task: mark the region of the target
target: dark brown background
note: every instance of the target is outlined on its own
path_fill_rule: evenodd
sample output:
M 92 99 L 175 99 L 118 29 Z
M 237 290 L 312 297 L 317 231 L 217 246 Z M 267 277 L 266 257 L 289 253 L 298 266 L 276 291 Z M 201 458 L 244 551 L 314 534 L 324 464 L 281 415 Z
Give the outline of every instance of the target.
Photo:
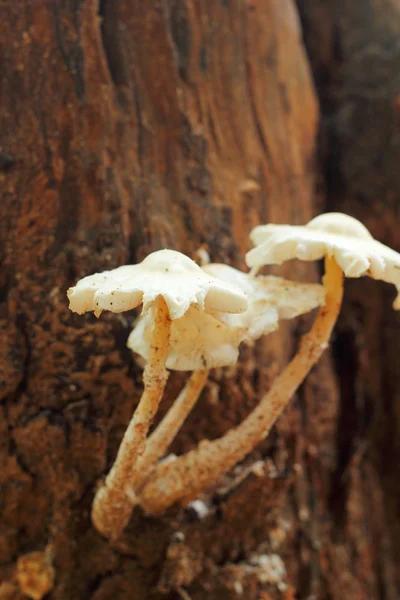
M 132 316 L 77 317 L 68 311 L 65 290 L 83 275 L 142 259 L 149 251 L 168 246 L 194 257 L 202 245 L 214 260 L 242 267 L 251 227 L 264 221 L 303 223 L 322 210 L 342 210 L 362 219 L 376 237 L 400 251 L 400 3 L 396 0 L 299 0 L 297 8 L 292 0 L 0 0 L 0 333 L 0 580 L 11 581 L 18 556 L 51 546 L 56 578 L 51 600 L 189 599 L 298 599 L 396 600 L 399 588 L 396 570 L 400 557 L 399 482 L 400 434 L 398 338 L 400 319 L 391 309 L 394 289 L 368 280 L 348 282 L 344 309 L 330 353 L 326 353 L 266 442 L 210 496 L 210 513 L 200 521 L 192 510 L 175 509 L 158 519 L 135 514 L 122 540 L 112 547 L 91 528 L 89 512 L 97 479 L 109 468 L 141 389 L 141 373 L 125 347 Z M 287 327 L 252 350 L 244 348 L 237 373 L 215 372 L 198 405 L 172 447 L 182 453 L 204 437 L 217 437 L 245 416 L 290 355 L 300 334 L 307 326 L 306 320 Z M 262 580 L 262 569 L 252 566 L 255 556 L 278 554 L 287 568 L 286 589 Z M 298 279 L 316 279 L 317 267 L 289 264 L 279 272 Z M 161 415 L 185 379 L 173 374 Z M 255 460 L 266 461 L 262 478 L 249 470 Z M 22 598 L 17 591 L 3 592 L 2 598 Z

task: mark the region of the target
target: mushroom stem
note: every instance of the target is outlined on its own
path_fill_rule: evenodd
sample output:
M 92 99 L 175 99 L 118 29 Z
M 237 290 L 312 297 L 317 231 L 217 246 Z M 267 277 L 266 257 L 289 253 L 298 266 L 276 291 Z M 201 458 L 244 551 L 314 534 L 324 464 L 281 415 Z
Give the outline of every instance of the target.
M 193 373 L 183 389 L 166 415 L 158 426 L 148 439 L 146 443 L 146 448 L 142 456 L 137 461 L 133 476 L 130 482 L 130 487 L 133 493 L 139 488 L 148 477 L 160 458 L 162 458 L 178 432 L 197 400 L 207 381 L 209 370 L 200 370 Z
M 232 467 L 246 456 L 267 434 L 299 386 L 325 350 L 340 310 L 343 293 L 343 272 L 333 259 L 326 258 L 324 282 L 326 294 L 325 306 L 321 308 L 310 332 L 303 337 L 299 351 L 281 374 L 274 382 L 268 393 L 264 395 L 259 404 L 245 420 L 236 428 L 217 440 L 201 442 L 198 448 L 173 461 L 160 464 L 140 492 L 140 504 L 147 513 L 160 514 L 177 501 L 185 504 L 195 498 L 202 491 L 216 482 Z
M 154 304 L 155 318 L 149 358 L 143 373 L 144 389 L 142 396 L 122 440 L 114 465 L 107 476 L 103 485 L 96 493 L 92 508 L 92 520 L 98 531 L 110 538 L 117 538 L 128 522 L 133 508 L 127 489 L 132 478 L 135 466 L 140 456 L 144 451 L 147 433 L 160 403 L 168 376 L 165 366 L 168 352 L 171 321 L 168 308 L 163 298 L 159 295 Z

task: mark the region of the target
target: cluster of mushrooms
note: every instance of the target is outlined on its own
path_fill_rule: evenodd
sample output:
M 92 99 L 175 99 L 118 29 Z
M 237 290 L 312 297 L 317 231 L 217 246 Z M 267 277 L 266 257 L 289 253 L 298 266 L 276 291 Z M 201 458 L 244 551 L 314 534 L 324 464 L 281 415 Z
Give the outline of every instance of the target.
M 301 383 L 326 348 L 340 309 L 343 293 L 343 276 L 357 278 L 365 275 L 394 284 L 400 291 L 400 254 L 374 240 L 362 223 L 344 214 L 328 213 L 317 217 L 304 226 L 276 225 L 270 224 L 256 227 L 249 236 L 255 247 L 245 256 L 251 270 L 248 274 L 222 264 L 208 264 L 201 267 L 181 253 L 170 250 L 155 251 L 139 264 L 122 266 L 114 270 L 88 276 L 67 291 L 71 310 L 80 314 L 93 310 L 97 317 L 104 309 L 117 313 L 143 306 L 142 313 L 128 339 L 128 346 L 147 361 L 143 376 L 144 388 L 142 396 L 123 438 L 113 466 L 95 495 L 91 519 L 100 533 L 111 538 L 117 538 L 127 524 L 135 506 L 140 505 L 147 514 L 160 514 L 177 501 L 185 505 L 217 481 L 265 437 Z M 201 442 L 197 448 L 182 456 L 163 459 L 170 445 L 201 393 L 211 368 L 232 365 L 237 363 L 240 343 L 249 343 L 277 329 L 280 320 L 292 318 L 319 307 L 319 312 L 310 331 L 303 337 L 297 353 L 246 419 L 219 439 Z M 261 276 L 256 273 L 265 265 L 278 265 L 292 259 L 311 261 L 325 259 L 323 285 L 298 283 L 271 276 Z M 192 371 L 191 377 L 163 420 L 148 437 L 148 432 L 163 395 L 169 370 Z M 400 295 L 392 306 L 400 309 Z

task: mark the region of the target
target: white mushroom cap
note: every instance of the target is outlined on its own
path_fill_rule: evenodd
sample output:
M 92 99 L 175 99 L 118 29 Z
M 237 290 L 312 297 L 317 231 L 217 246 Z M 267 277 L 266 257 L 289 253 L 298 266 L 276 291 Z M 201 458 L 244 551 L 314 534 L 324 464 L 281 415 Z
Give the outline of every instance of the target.
M 249 267 L 259 267 L 269 264 L 280 264 L 288 260 L 296 258 L 309 261 L 329 257 L 333 258 L 343 271 L 346 277 L 355 278 L 367 275 L 373 278 L 394 284 L 400 294 L 400 254 L 382 244 L 373 238 L 364 225 L 352 217 L 339 213 L 328 213 L 317 217 L 304 226 L 275 225 L 271 224 L 256 227 L 250 234 L 250 239 L 256 246 L 246 254 L 246 261 Z M 399 294 L 392 306 L 396 309 L 400 309 L 400 297 Z
M 246 295 L 229 284 L 225 284 L 205 274 L 198 265 L 185 255 L 172 250 L 160 250 L 149 255 L 140 264 L 122 266 L 113 270 L 88 276 L 79 281 L 76 285 L 68 290 L 71 310 L 80 314 L 93 310 L 97 317 L 104 309 L 117 313 L 133 309 L 143 304 L 143 313 L 146 313 L 158 296 L 163 296 L 168 307 L 171 319 L 180 319 L 192 304 L 202 310 L 206 307 L 218 311 L 238 313 L 247 310 L 248 302 Z
M 241 332 L 229 327 L 207 312 L 198 310 L 195 306 L 191 306 L 181 318 L 173 320 L 171 324 L 169 350 L 166 365 L 169 370 L 196 370 L 233 365 L 238 361 L 238 348 L 241 341 Z M 146 360 L 148 359 L 154 318 L 149 312 L 139 318 L 128 339 L 127 346 Z
M 253 276 L 223 264 L 210 264 L 202 267 L 207 273 L 241 289 L 246 293 L 249 299 L 249 307 L 247 311 L 239 315 L 229 315 L 221 314 L 219 319 L 231 326 L 242 330 L 242 339 L 254 340 L 277 329 L 281 319 L 291 319 L 308 312 L 319 306 L 323 305 L 325 300 L 325 294 L 323 286 L 316 284 L 307 284 L 299 283 L 272 276 Z
M 212 264 L 201 267 L 207 274 L 213 276 L 242 290 L 249 297 L 249 307 L 247 311 L 237 315 L 213 311 L 200 311 L 191 306 L 183 317 L 172 322 L 170 336 L 170 346 L 166 366 L 171 370 L 194 370 L 232 365 L 236 363 L 238 356 L 238 349 L 241 342 L 254 340 L 277 329 L 280 319 L 290 319 L 309 311 L 324 303 L 324 286 L 313 284 L 302 284 L 284 280 L 276 277 L 254 277 L 223 264 Z M 147 360 L 149 353 L 153 319 L 149 313 L 139 319 L 129 337 L 127 346 Z

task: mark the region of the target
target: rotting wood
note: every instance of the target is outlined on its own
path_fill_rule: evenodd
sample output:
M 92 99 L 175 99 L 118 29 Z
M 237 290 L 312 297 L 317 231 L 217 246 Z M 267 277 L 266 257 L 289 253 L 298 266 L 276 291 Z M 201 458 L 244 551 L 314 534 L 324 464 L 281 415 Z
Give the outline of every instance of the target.
M 53 545 L 56 584 L 48 599 L 156 598 L 182 587 L 192 600 L 234 598 L 238 588 L 231 587 L 231 562 L 242 568 L 240 582 L 246 599 L 283 597 L 277 586 L 244 576 L 249 558 L 256 553 L 283 555 L 291 595 L 293 585 L 301 597 L 393 598 L 391 534 L 387 531 L 387 518 L 392 526 L 398 496 L 390 467 L 382 460 L 398 438 L 393 400 L 397 390 L 396 337 L 385 318 L 385 302 L 370 281 L 365 286 L 364 305 L 373 311 L 373 325 L 364 314 L 354 322 L 349 299 L 340 331 L 351 331 L 352 339 L 377 350 L 369 355 L 355 348 L 355 361 L 363 375 L 354 379 L 341 361 L 339 389 L 349 376 L 353 385 L 368 381 L 367 392 L 350 400 L 357 411 L 356 435 L 349 429 L 349 416 L 340 406 L 334 369 L 329 357 L 324 358 L 267 441 L 250 458 L 254 461 L 267 459 L 264 478 L 253 473 L 243 480 L 238 471 L 220 485 L 231 492 L 210 494 L 210 510 L 204 520 L 194 510 L 172 512 L 160 520 L 135 515 L 121 543 L 112 546 L 97 535 L 90 523 L 90 508 L 97 480 L 110 468 L 131 413 L 141 394 L 140 371 L 125 348 L 131 320 L 87 317 L 78 319 L 68 313 L 65 290 L 83 275 L 142 259 L 149 251 L 168 246 L 193 256 L 202 244 L 212 259 L 243 267 L 248 231 L 260 221 L 306 223 L 317 211 L 313 200 L 318 109 L 295 7 L 290 0 L 169 0 L 142 5 L 129 0 L 3 1 L 0 5 L 0 54 L 2 58 L 0 129 L 0 324 L 4 346 L 0 358 L 0 579 L 11 581 L 17 557 Z M 245 350 L 238 371 L 232 376 L 215 372 L 200 403 L 173 445 L 176 453 L 191 449 L 200 439 L 217 437 L 245 417 L 292 351 L 295 332 L 288 329 L 269 337 L 266 344 Z M 365 203 L 357 203 L 357 181 L 374 209 L 366 223 L 374 234 L 398 249 L 399 243 L 393 224 L 397 216 L 398 169 L 393 168 L 394 152 L 383 160 L 389 171 L 373 181 L 387 181 L 385 201 L 380 187 L 369 188 L 367 169 L 361 169 L 361 179 L 351 171 L 346 183 L 355 183 L 343 204 L 334 204 L 362 218 L 366 217 Z M 355 122 L 340 173 L 366 148 Z M 372 434 L 366 436 L 368 411 L 382 397 Z M 171 376 L 168 398 L 172 399 L 182 386 L 182 377 Z M 167 553 L 181 532 L 187 552 Z M 316 278 L 316 272 L 306 265 L 296 272 L 296 278 Z M 389 104 L 382 105 L 386 132 L 391 132 Z M 373 463 L 362 460 L 366 440 Z M 394 61 L 388 67 L 386 80 L 394 81 Z M 346 484 L 338 510 L 336 490 Z

